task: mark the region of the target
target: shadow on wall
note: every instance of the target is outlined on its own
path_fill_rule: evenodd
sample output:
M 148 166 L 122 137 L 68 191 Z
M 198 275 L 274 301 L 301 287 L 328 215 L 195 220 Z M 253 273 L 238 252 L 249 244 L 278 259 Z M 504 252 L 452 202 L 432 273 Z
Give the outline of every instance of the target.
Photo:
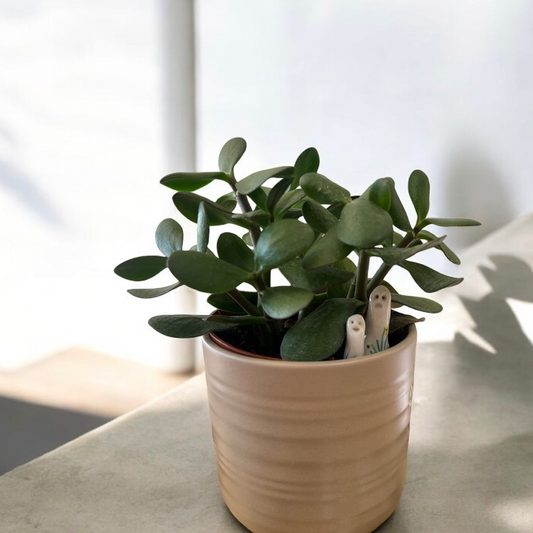
M 25 207 L 34 213 L 43 221 L 52 226 L 61 227 L 63 222 L 59 214 L 45 194 L 24 174 L 8 163 L 4 161 L 0 160 L 0 190 L 4 189 L 13 196 Z
M 464 146 L 451 154 L 445 176 L 443 191 L 444 211 L 448 216 L 467 217 L 473 218 L 482 222 L 482 227 L 464 228 L 459 232 L 450 236 L 449 241 L 459 249 L 463 249 L 510 222 L 515 216 L 505 177 L 499 171 L 486 155 L 476 148 L 471 146 Z
M 400 531 L 406 525 L 413 525 L 416 531 L 430 531 L 437 533 L 453 531 L 519 533 L 533 531 L 533 419 L 531 413 L 533 402 L 533 347 L 507 301 L 508 297 L 533 304 L 533 271 L 528 263 L 515 257 L 501 255 L 488 257 L 497 269 L 480 268 L 494 290 L 478 302 L 461 298 L 476 323 L 476 332 L 494 347 L 496 353 L 489 353 L 458 333 L 452 343 L 428 345 L 428 353 L 434 352 L 434 356 L 421 361 L 422 365 L 431 365 L 434 378 L 439 379 L 438 396 L 432 399 L 431 417 L 443 413 L 434 423 L 438 445 L 410 447 L 408 477 L 400 505 L 392 517 L 377 532 Z

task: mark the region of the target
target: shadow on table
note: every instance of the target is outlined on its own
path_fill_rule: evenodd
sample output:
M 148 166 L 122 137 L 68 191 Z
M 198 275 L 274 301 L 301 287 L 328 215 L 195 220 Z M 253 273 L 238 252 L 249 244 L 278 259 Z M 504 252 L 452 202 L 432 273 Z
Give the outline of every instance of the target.
M 0 475 L 5 473 L 52 450 L 109 421 L 108 418 L 30 403 L 0 396 Z
M 533 348 L 506 299 L 510 298 L 533 303 L 533 272 L 528 263 L 510 256 L 492 256 L 491 260 L 496 270 L 480 267 L 493 291 L 478 302 L 461 299 L 476 323 L 476 332 L 495 349 L 495 353 L 491 353 L 471 342 L 461 334 L 457 334 L 452 343 L 428 345 L 423 353 L 434 354 L 421 361 L 432 378 L 439 379 L 430 413 L 443 421 L 442 426 L 435 424 L 435 437 L 429 447 L 412 445 L 409 452 L 408 476 L 401 502 L 396 512 L 377 532 L 398 531 L 445 533 L 452 531 L 518 533 L 533 531 Z M 413 431 L 416 431 L 416 414 L 414 414 Z M 441 361 L 441 357 L 451 357 L 452 361 Z M 438 447 L 434 444 L 440 437 L 442 444 Z M 486 442 L 481 446 L 475 446 L 476 442 Z M 442 367 L 444 375 L 439 376 Z

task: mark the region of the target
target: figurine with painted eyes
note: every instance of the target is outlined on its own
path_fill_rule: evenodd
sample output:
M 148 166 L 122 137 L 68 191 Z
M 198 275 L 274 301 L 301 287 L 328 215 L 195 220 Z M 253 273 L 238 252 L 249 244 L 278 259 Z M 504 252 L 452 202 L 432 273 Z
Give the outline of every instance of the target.
M 362 315 L 358 314 L 349 317 L 346 324 L 346 345 L 344 353 L 344 359 L 351 358 L 360 357 L 365 355 L 365 349 L 364 345 L 365 335 L 365 320 Z
M 373 290 L 370 296 L 366 320 L 365 355 L 373 354 L 388 349 L 389 345 L 388 341 L 389 323 L 391 312 L 391 297 L 390 292 L 385 286 L 381 285 Z

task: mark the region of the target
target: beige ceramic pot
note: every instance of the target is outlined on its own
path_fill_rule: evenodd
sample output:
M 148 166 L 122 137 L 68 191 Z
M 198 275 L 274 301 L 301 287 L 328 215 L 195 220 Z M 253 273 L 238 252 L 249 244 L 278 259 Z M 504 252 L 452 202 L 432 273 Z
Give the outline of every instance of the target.
M 208 336 L 204 337 L 204 352 L 210 411 L 220 489 L 228 508 L 239 521 L 254 533 L 370 533 L 392 514 L 399 500 L 405 480 L 416 344 L 416 328 L 411 326 L 407 338 L 394 347 L 375 355 L 354 359 L 320 362 L 295 362 L 260 359 L 234 353 L 215 344 Z

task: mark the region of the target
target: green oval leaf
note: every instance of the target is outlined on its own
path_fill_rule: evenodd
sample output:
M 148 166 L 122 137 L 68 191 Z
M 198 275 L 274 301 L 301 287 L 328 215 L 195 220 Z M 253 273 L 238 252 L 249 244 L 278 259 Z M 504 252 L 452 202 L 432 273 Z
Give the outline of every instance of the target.
M 430 185 L 429 180 L 426 174 L 420 170 L 414 170 L 411 174 L 408 181 L 408 188 L 409 194 L 417 214 L 417 224 L 423 221 L 426 217 L 429 211 L 430 203 Z
M 253 272 L 254 270 L 254 254 L 242 239 L 232 233 L 222 233 L 217 242 L 217 250 L 219 258 L 240 268 L 246 271 Z
M 351 201 L 351 197 L 349 191 L 320 174 L 313 172 L 308 172 L 300 178 L 300 186 L 310 198 L 321 204 L 333 204 L 337 202 L 346 204 Z
M 290 317 L 302 309 L 308 306 L 312 301 L 314 297 L 313 293 L 307 290 L 294 287 L 282 286 L 266 289 L 262 294 L 262 304 L 263 308 L 269 316 L 275 319 L 285 319 Z
M 194 193 L 178 192 L 173 197 L 173 201 L 178 210 L 187 218 L 197 224 L 199 204 L 205 202 L 205 208 L 211 226 L 221 225 L 231 223 L 238 225 L 247 229 L 251 227 L 252 223 L 247 220 L 240 215 L 235 214 L 220 205 Z
M 229 263 L 208 254 L 195 251 L 180 251 L 172 254 L 168 261 L 168 266 L 173 275 L 183 283 L 189 287 L 202 292 L 215 293 L 227 292 L 235 288 L 243 282 L 250 281 L 252 277 L 251 273 L 245 271 Z
M 337 234 L 338 226 L 335 225 L 325 234 L 316 241 L 307 252 L 304 257 L 302 263 L 302 267 L 307 270 L 311 270 L 319 267 L 328 265 L 341 260 L 348 256 L 353 250 L 353 246 L 348 245 L 339 240 Z
M 221 323 L 225 324 L 242 325 L 246 326 L 247 325 L 265 324 L 269 322 L 264 316 L 257 316 L 243 315 L 231 316 L 216 314 L 212 314 L 214 315 L 209 315 L 206 319 L 207 322 Z
M 416 254 L 431 248 L 436 247 L 442 243 L 446 236 L 424 243 L 404 248 L 394 247 L 374 248 L 367 251 L 368 255 L 380 257 L 387 265 L 395 265 Z
M 283 178 L 273 187 L 268 195 L 267 200 L 267 209 L 269 213 L 273 214 L 276 205 L 281 198 L 288 190 L 292 182 L 292 178 Z
M 342 212 L 344 208 L 347 205 L 344 203 L 336 202 L 328 207 L 327 210 L 332 214 L 339 220 Z
M 159 256 L 142 256 L 128 260 L 118 265 L 114 270 L 115 274 L 125 279 L 132 281 L 143 281 L 152 278 L 166 268 L 167 264 L 167 258 Z
M 207 302 L 214 307 L 222 311 L 238 314 L 244 312 L 242 308 L 226 293 L 222 293 L 220 294 L 215 294 L 211 295 L 207 298 Z M 241 295 L 245 297 L 252 305 L 257 307 L 258 303 L 258 296 L 257 292 L 245 291 L 239 291 Z
M 421 289 L 428 293 L 435 292 L 442 289 L 456 285 L 462 282 L 464 278 L 457 278 L 445 275 L 436 271 L 425 265 L 418 263 L 405 261 L 399 264 L 399 265 L 408 271 Z
M 247 195 L 254 191 L 270 178 L 277 177 L 286 177 L 291 175 L 294 167 L 286 166 L 281 167 L 276 167 L 256 172 L 244 178 L 238 182 L 236 186 L 238 191 L 242 194 Z
M 279 219 L 283 217 L 289 210 L 292 207 L 296 204 L 302 201 L 306 196 L 304 191 L 300 189 L 296 189 L 288 192 L 283 195 L 276 204 L 274 210 L 274 215 L 275 219 Z
M 346 298 L 357 269 L 357 268 L 353 261 L 347 257 L 337 262 L 333 263 L 332 267 L 346 271 L 351 274 L 351 278 L 345 283 L 328 288 L 327 294 L 328 298 Z
M 191 338 L 198 337 L 213 331 L 221 331 L 235 328 L 236 324 L 228 323 L 207 322 L 207 316 L 185 315 L 159 315 L 151 318 L 148 322 L 151 327 L 160 333 L 167 336 L 175 338 Z
M 459 258 L 444 242 L 436 246 L 436 248 L 443 252 L 447 259 L 454 264 L 458 265 L 462 263 Z M 437 236 L 425 230 L 417 232 L 417 237 L 425 240 L 432 241 L 437 239 Z
M 160 181 L 161 184 L 169 188 L 177 191 L 188 192 L 194 191 L 203 187 L 216 179 L 226 181 L 228 181 L 228 176 L 222 172 L 198 172 L 192 173 L 182 172 L 180 173 L 173 173 L 163 177 Z
M 271 189 L 264 187 L 259 187 L 249 194 L 250 199 L 251 198 L 258 208 L 264 211 L 268 211 L 267 204 L 267 198 L 269 193 Z
M 261 210 L 255 210 L 250 212 L 240 213 L 233 214 L 231 218 L 233 223 L 235 223 L 244 227 L 251 227 L 252 224 L 256 224 L 262 227 L 266 226 L 270 223 L 271 219 L 269 214 Z M 245 226 L 246 223 L 249 226 Z
M 339 298 L 327 300 L 309 315 L 296 323 L 286 334 L 281 345 L 281 357 L 286 360 L 299 361 L 317 361 L 326 359 L 335 353 L 341 346 L 345 338 L 346 320 L 364 307 L 363 303 L 353 299 Z
M 482 224 L 477 221 L 472 219 L 460 218 L 429 218 L 425 220 L 423 226 L 431 224 L 442 227 L 457 227 L 478 226 Z
M 235 164 L 239 161 L 246 150 L 247 146 L 246 141 L 240 137 L 236 137 L 226 142 L 219 155 L 219 169 L 224 173 L 232 176 Z
M 177 288 L 183 285 L 179 282 L 168 286 L 160 288 L 156 288 L 150 289 L 149 288 L 143 289 L 129 289 L 127 292 L 138 298 L 147 299 L 158 297 L 168 293 Z
M 204 202 L 206 210 L 211 225 L 220 225 L 229 223 L 232 213 L 220 205 L 213 202 L 202 196 L 193 193 L 183 192 L 178 192 L 173 197 L 173 202 L 179 211 L 188 219 L 196 223 L 198 218 L 198 211 L 200 203 Z
M 302 209 L 303 215 L 307 223 L 315 230 L 321 233 L 326 233 L 330 228 L 338 223 L 337 217 L 327 209 L 318 203 L 310 200 L 308 200 L 303 204 Z
M 394 231 L 393 234 L 393 245 L 398 246 L 401 242 L 403 240 L 404 236 L 399 233 Z
M 386 211 L 389 211 L 391 204 L 391 193 L 389 183 L 384 177 L 375 181 L 361 196 L 363 198 L 369 200 Z
M 318 171 L 320 160 L 318 152 L 314 147 L 310 147 L 302 152 L 298 157 L 294 166 L 294 170 L 293 177 L 294 177 L 293 188 L 294 190 L 299 184 L 300 178 L 307 173 L 315 173 Z
M 282 219 L 297 219 L 301 218 L 303 212 L 299 209 L 290 209 L 283 215 Z
M 398 330 L 405 327 L 416 323 L 425 321 L 425 318 L 418 318 L 400 313 L 393 310 L 391 313 L 391 318 L 389 324 L 389 336 Z
M 417 310 L 428 313 L 440 313 L 443 309 L 442 305 L 430 299 L 426 298 L 412 296 L 408 296 L 391 293 L 391 301 L 411 308 Z
M 209 238 L 209 219 L 206 210 L 205 206 L 205 202 L 200 202 L 198 210 L 197 225 L 197 251 L 204 253 L 207 251 L 208 244 Z
M 214 257 L 215 257 L 215 254 L 208 248 L 202 253 L 206 253 Z M 190 249 L 192 251 L 199 251 L 197 245 L 193 245 Z
M 387 238 L 381 243 L 383 247 L 388 248 L 388 247 L 392 247 L 394 243 L 394 232 L 391 232 Z
M 174 252 L 182 249 L 183 241 L 183 230 L 179 223 L 172 219 L 168 218 L 159 223 L 155 234 L 156 244 L 160 251 L 167 257 L 168 257 Z
M 248 231 L 247 233 L 246 233 L 242 235 L 242 239 L 245 244 L 250 247 L 253 247 L 253 242 L 249 233 Z
M 303 288 L 309 290 L 314 293 L 321 293 L 334 286 L 350 281 L 354 277 L 351 272 L 327 266 L 308 271 L 303 269 L 301 259 L 296 259 L 279 268 L 284 277 L 290 282 L 292 286 Z
M 389 213 L 393 221 L 394 226 L 404 231 L 409 231 L 412 229 L 407 214 L 403 205 L 399 197 L 395 187 L 395 181 L 389 177 L 384 179 L 389 183 L 389 188 L 391 196 L 391 202 L 389 210 Z
M 258 240 L 255 252 L 256 266 L 258 272 L 263 272 L 280 266 L 303 254 L 311 245 L 314 240 L 314 233 L 312 229 L 306 225 L 296 220 L 282 220 L 274 222 L 263 231 Z
M 360 248 L 370 248 L 381 243 L 392 233 L 393 229 L 392 219 L 387 212 L 368 200 L 362 198 L 358 198 L 346 206 L 342 212 L 338 228 L 338 238 L 346 244 Z
M 231 212 L 235 209 L 237 203 L 234 192 L 230 192 L 222 196 L 216 200 L 216 203 L 220 205 L 225 209 Z

